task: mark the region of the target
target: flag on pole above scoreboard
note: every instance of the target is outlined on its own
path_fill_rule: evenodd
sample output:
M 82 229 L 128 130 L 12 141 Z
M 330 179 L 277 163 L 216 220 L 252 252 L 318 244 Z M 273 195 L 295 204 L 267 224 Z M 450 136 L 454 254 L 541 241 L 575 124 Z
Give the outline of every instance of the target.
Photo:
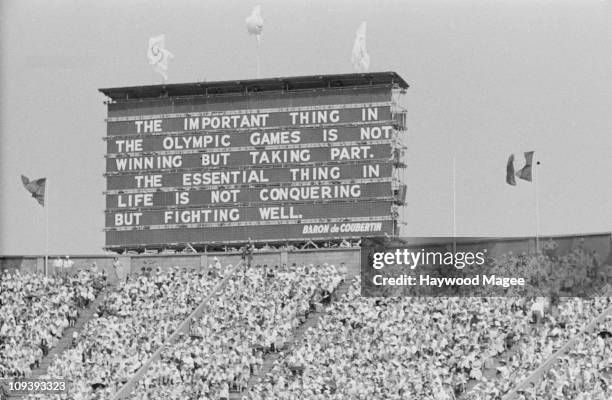
M 261 15 L 261 6 L 257 4 L 254 8 L 251 14 L 245 20 L 247 28 L 248 33 L 252 35 L 256 35 L 257 40 L 259 45 L 261 36 L 263 29 L 263 25 L 264 21 Z
M 366 72 L 369 70 L 370 62 L 370 58 L 366 48 L 366 36 L 367 22 L 364 21 L 357 30 L 354 45 L 353 47 L 351 61 L 356 71 L 361 72 Z
M 36 199 L 40 205 L 44 207 L 45 194 L 46 182 L 46 178 L 41 178 L 31 181 L 25 176 L 21 174 L 21 179 L 24 186 L 26 190 L 31 193 L 32 197 Z
M 149 64 L 153 66 L 154 70 L 163 76 L 164 80 L 168 80 L 168 63 L 169 59 L 174 57 L 172 53 L 165 49 L 165 34 L 160 35 L 151 37 L 149 40 L 147 52 L 147 56 Z

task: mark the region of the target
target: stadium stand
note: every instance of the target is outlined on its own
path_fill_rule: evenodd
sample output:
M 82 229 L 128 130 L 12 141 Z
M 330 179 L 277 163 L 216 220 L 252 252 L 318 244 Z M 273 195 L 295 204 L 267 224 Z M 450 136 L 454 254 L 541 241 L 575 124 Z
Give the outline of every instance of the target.
M 0 378 L 32 376 L 32 371 L 40 368 L 42 360 L 60 344 L 66 331 L 73 332 L 72 328 L 79 319 L 79 314 L 88 307 L 105 285 L 105 280 L 101 274 L 82 271 L 73 276 L 65 276 L 45 277 L 38 274 L 22 273 L 18 271 L 12 274 L 6 273 L 0 274 L 0 338 Z
M 360 277 L 345 280 L 345 271 L 328 264 L 246 268 L 241 265 L 222 267 L 217 261 L 207 270 L 147 268 L 95 296 L 102 287 L 92 274 L 83 272 L 74 277 L 49 278 L 17 274 L 2 274 L 0 338 L 4 347 L 0 355 L 4 376 L 35 376 L 71 379 L 70 396 L 30 395 L 29 399 L 243 399 L 360 399 L 511 400 L 612 399 L 611 306 L 610 297 L 578 298 L 398 298 L 369 298 L 360 296 Z M 507 255 L 496 260 L 501 270 L 541 269 L 543 273 L 566 263 L 579 269 L 599 267 L 598 257 L 579 247 L 562 256 Z M 39 343 L 44 335 L 51 337 L 57 357 L 50 357 L 46 375 Z M 66 322 L 74 309 L 81 312 L 80 318 Z M 78 332 L 73 344 L 71 332 Z
M 151 356 L 193 309 L 199 304 L 223 275 L 224 270 L 212 270 L 207 273 L 183 270 L 177 267 L 169 272 L 157 271 L 143 275 L 131 276 L 114 291 L 105 296 L 97 310 L 97 315 L 84 326 L 74 347 L 68 350 L 52 362 L 44 378 L 63 378 L 71 381 L 71 398 L 77 400 L 85 399 L 110 398 Z M 30 398 L 60 398 L 60 395 L 31 395 Z
M 540 399 L 549 400 L 570 398 L 580 400 L 603 400 L 610 399 L 612 395 L 612 344 L 609 339 L 612 331 L 612 318 L 608 315 L 605 320 L 597 325 L 597 329 L 584 332 L 577 339 L 576 345 L 566 354 L 560 357 L 549 371 L 540 379 L 532 383 L 520 393 L 518 398 L 522 400 L 531 399 Z
M 231 389 L 240 391 L 247 386 L 250 377 L 262 368 L 264 356 L 270 352 L 277 352 L 283 349 L 292 336 L 295 329 L 308 318 L 308 314 L 320 307 L 320 302 L 329 302 L 331 294 L 343 279 L 335 267 L 327 265 L 319 266 L 310 265 L 275 268 L 256 267 L 237 274 L 229 280 L 221 295 L 214 299 L 201 319 L 191 321 L 189 336 L 163 352 L 160 362 L 153 365 L 133 393 L 132 399 L 198 398 L 229 398 Z
M 574 299 L 561 299 L 554 304 L 542 307 L 541 299 L 501 298 L 404 298 L 370 299 L 359 297 L 358 282 L 341 302 L 333 305 L 317 326 L 306 333 L 304 342 L 286 357 L 277 361 L 270 374 L 253 387 L 248 395 L 250 399 L 330 398 L 339 399 L 365 398 L 468 399 L 497 399 L 548 358 L 610 305 L 608 297 L 594 300 Z M 502 261 L 508 269 L 516 268 L 516 263 L 527 263 L 547 270 L 561 262 L 592 262 L 592 257 L 574 251 L 567 258 L 544 261 L 540 257 L 537 264 L 528 256 L 509 256 Z M 494 380 L 490 381 L 482 373 L 488 369 L 495 369 Z M 512 354 L 505 363 L 500 363 L 508 353 Z

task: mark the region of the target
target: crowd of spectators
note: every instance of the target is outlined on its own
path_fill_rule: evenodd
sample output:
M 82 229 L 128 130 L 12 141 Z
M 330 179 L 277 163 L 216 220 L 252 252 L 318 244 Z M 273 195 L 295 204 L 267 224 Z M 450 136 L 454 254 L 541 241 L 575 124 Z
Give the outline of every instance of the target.
M 588 323 L 596 317 L 610 305 L 609 298 L 584 299 L 568 298 L 559 300 L 556 304 L 549 305 L 541 318 L 523 319 L 516 319 L 514 323 L 523 325 L 527 334 L 513 337 L 513 345 L 509 352 L 509 356 L 500 360 L 497 366 L 495 380 L 483 380 L 474 387 L 466 398 L 472 400 L 493 400 L 506 393 L 518 383 L 525 379 L 544 362 L 572 338 L 578 334 Z M 546 383 L 547 379 L 545 376 L 542 382 Z M 579 348 L 585 341 L 579 342 Z M 549 395 L 555 394 L 549 391 Z
M 419 285 L 395 285 L 379 286 L 370 284 L 365 286 L 365 293 L 374 296 L 402 296 L 406 297 L 455 296 L 490 297 L 502 296 L 507 297 L 594 297 L 607 284 L 612 286 L 612 265 L 604 265 L 596 251 L 590 251 L 579 245 L 570 252 L 559 257 L 540 253 L 536 256 L 525 252 L 514 254 L 513 252 L 497 257 L 484 257 L 484 263 L 468 265 L 458 269 L 448 265 L 433 263 L 408 270 L 404 264 L 390 264 L 381 269 L 367 269 L 364 276 L 369 283 L 376 274 L 385 277 L 398 277 L 404 274 L 417 278 L 425 269 L 428 276 L 435 278 L 472 277 L 483 274 L 500 277 L 519 277 L 524 279 L 525 285 L 481 285 L 477 286 L 469 285 L 446 286 L 442 289 L 435 286 Z
M 39 365 L 41 359 L 57 344 L 66 328 L 73 325 L 78 318 L 80 309 L 89 306 L 104 285 L 102 274 L 80 271 L 73 275 L 53 276 L 47 277 L 39 274 L 14 272 L 10 273 L 6 271 L 0 274 L 0 378 L 17 377 L 28 377 L 33 369 Z
M 116 290 L 103 295 L 92 319 L 74 339 L 72 347 L 51 363 L 46 377 L 70 379 L 70 400 L 110 399 L 159 348 L 162 352 L 129 394 L 132 400 L 185 399 L 228 399 L 232 391 L 249 400 L 348 399 L 499 400 L 577 334 L 580 341 L 540 379 L 518 394 L 520 400 L 612 399 L 612 317 L 605 321 L 593 332 L 580 333 L 586 325 L 611 305 L 609 297 L 578 298 L 568 297 L 400 297 L 372 298 L 361 296 L 361 278 L 355 278 L 345 296 L 332 302 L 333 294 L 347 272 L 330 264 L 242 268 L 230 276 L 220 293 L 209 298 L 206 308 L 172 344 L 166 341 L 224 277 L 231 266 L 223 267 L 216 258 L 207 271 L 148 268 L 120 283 Z M 26 376 L 76 319 L 79 307 L 87 307 L 99 290 L 95 272 L 79 272 L 76 276 L 44 277 L 37 275 L 3 274 L 0 281 L 0 377 Z M 572 287 L 599 288 L 602 266 L 597 254 L 579 246 L 560 258 L 552 252 L 537 255 L 511 254 L 490 261 L 490 273 L 511 276 L 527 276 L 559 294 Z M 307 330 L 301 340 L 288 347 L 297 329 L 313 310 L 326 306 L 316 325 Z M 273 368 L 255 380 L 267 355 L 276 352 Z M 63 398 L 59 396 L 34 395 L 30 398 Z
M 128 380 L 174 331 L 177 327 L 204 299 L 220 280 L 227 269 L 217 263 L 206 273 L 199 271 L 175 268 L 166 272 L 158 268 L 139 275 L 129 275 L 125 282 L 121 282 L 118 288 L 104 297 L 93 318 L 86 325 L 77 339 L 73 348 L 66 351 L 51 364 L 45 377 L 67 379 L 71 381 L 70 390 L 70 399 L 75 400 L 108 399 Z M 59 395 L 50 396 L 32 395 L 31 398 L 60 398 Z
M 265 354 L 283 349 L 295 330 L 320 303 L 329 303 L 331 294 L 344 277 L 343 272 L 331 265 L 316 265 L 267 268 L 258 266 L 241 272 L 230 279 L 225 287 L 222 295 L 214 298 L 201 318 L 191 321 L 189 332 L 175 344 L 163 351 L 160 361 L 155 363 L 133 392 L 132 399 L 215 399 L 228 398 L 230 390 L 239 391 L 245 388 L 252 374 L 260 368 Z
M 345 298 L 331 306 L 315 327 L 306 332 L 304 339 L 288 354 L 277 361 L 271 371 L 249 390 L 249 399 L 399 399 L 448 400 L 458 398 L 475 400 L 498 399 L 532 372 L 586 325 L 610 305 L 609 299 L 496 297 L 382 298 L 360 297 L 360 284 L 357 280 Z M 577 250 L 565 257 L 551 259 L 543 256 L 511 255 L 498 260 L 500 268 L 511 271 L 529 267 L 548 271 L 568 262 L 579 270 L 585 266 L 591 268 L 597 263 L 593 254 Z M 597 370 L 595 362 L 585 363 L 593 376 L 583 380 L 591 385 Z M 483 376 L 487 369 L 494 369 L 496 373 L 493 379 Z M 554 385 L 545 382 L 542 391 L 549 393 Z M 606 399 L 612 398 L 609 391 L 598 391 L 593 396 L 603 392 Z M 546 397 L 555 400 L 569 397 Z M 527 399 L 545 398 L 538 395 Z
M 609 339 L 612 335 L 612 317 L 608 316 L 606 320 L 597 326 L 597 329 L 581 334 L 575 346 L 570 349 L 567 354 L 562 355 L 542 379 L 536 381 L 518 395 L 518 400 L 561 400 L 565 399 L 588 400 L 609 400 L 612 396 L 612 343 Z
M 574 297 L 592 297 L 592 291 L 602 287 L 609 281 L 609 266 L 602 265 L 600 258 L 596 251 L 589 251 L 582 245 L 578 245 L 570 252 L 560 257 L 548 255 L 541 253 L 536 256 L 523 253 L 517 256 L 511 253 L 492 260 L 490 273 L 507 276 L 516 276 L 525 277 L 528 284 L 532 284 L 532 293 L 537 294 L 547 293 L 551 297 L 557 296 Z

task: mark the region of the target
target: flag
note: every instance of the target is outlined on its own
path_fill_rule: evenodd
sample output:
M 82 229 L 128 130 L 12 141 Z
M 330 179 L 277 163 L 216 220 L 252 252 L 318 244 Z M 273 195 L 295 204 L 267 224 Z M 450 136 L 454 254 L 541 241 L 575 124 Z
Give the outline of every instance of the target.
M 256 35 L 257 40 L 259 45 L 261 36 L 263 29 L 263 19 L 261 15 L 261 6 L 257 4 L 254 8 L 251 14 L 245 20 L 247 28 L 248 33 L 252 35 Z
M 366 72 L 369 70 L 370 62 L 370 58 L 366 48 L 366 34 L 367 22 L 364 21 L 357 30 L 354 45 L 353 47 L 351 61 L 355 69 L 359 72 Z
M 526 180 L 530 182 L 532 181 L 532 166 L 534 151 L 529 151 L 531 152 L 526 152 L 524 153 L 525 159 L 525 165 L 522 169 L 517 172 L 516 176 L 520 178 L 521 179 Z
M 525 165 L 519 171 L 515 173 L 514 164 L 514 154 L 511 154 L 509 158 L 507 163 L 506 178 L 506 182 L 511 185 L 516 185 L 515 176 L 519 178 L 527 181 L 532 182 L 533 163 L 534 151 L 530 151 L 528 152 L 524 152 L 525 161 Z M 540 164 L 540 162 L 536 162 L 536 166 Z
M 508 160 L 507 165 L 506 178 L 506 182 L 511 185 L 516 185 L 515 175 L 514 162 L 514 154 L 511 154 Z
M 167 70 L 168 72 L 168 60 L 174 57 L 172 53 L 165 49 L 165 35 L 164 34 L 152 37 L 151 37 L 148 44 L 147 55 L 149 62 L 153 67 L 155 71 L 159 73 L 163 76 L 164 80 L 168 80 Z
M 41 178 L 31 181 L 25 176 L 21 174 L 21 179 L 24 186 L 26 190 L 31 193 L 32 197 L 36 199 L 40 205 L 44 207 L 45 193 L 46 182 L 46 178 Z

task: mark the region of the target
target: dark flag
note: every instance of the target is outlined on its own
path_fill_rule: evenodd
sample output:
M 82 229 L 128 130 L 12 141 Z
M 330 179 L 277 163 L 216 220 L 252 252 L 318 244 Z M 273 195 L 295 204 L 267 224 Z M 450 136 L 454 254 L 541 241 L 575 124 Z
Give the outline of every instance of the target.
M 507 163 L 507 167 L 506 182 L 511 185 L 516 185 L 515 175 L 514 162 L 514 154 L 511 154 L 509 158 Z
M 44 207 L 45 193 L 46 182 L 46 178 L 41 178 L 31 181 L 25 176 L 21 175 L 22 182 L 25 188 L 31 193 L 32 197 L 36 199 L 40 205 Z
M 534 151 L 529 151 L 531 152 L 526 152 L 524 153 L 525 159 L 525 165 L 522 169 L 517 172 L 516 176 L 520 178 L 521 179 L 531 182 L 532 180 L 532 167 Z

